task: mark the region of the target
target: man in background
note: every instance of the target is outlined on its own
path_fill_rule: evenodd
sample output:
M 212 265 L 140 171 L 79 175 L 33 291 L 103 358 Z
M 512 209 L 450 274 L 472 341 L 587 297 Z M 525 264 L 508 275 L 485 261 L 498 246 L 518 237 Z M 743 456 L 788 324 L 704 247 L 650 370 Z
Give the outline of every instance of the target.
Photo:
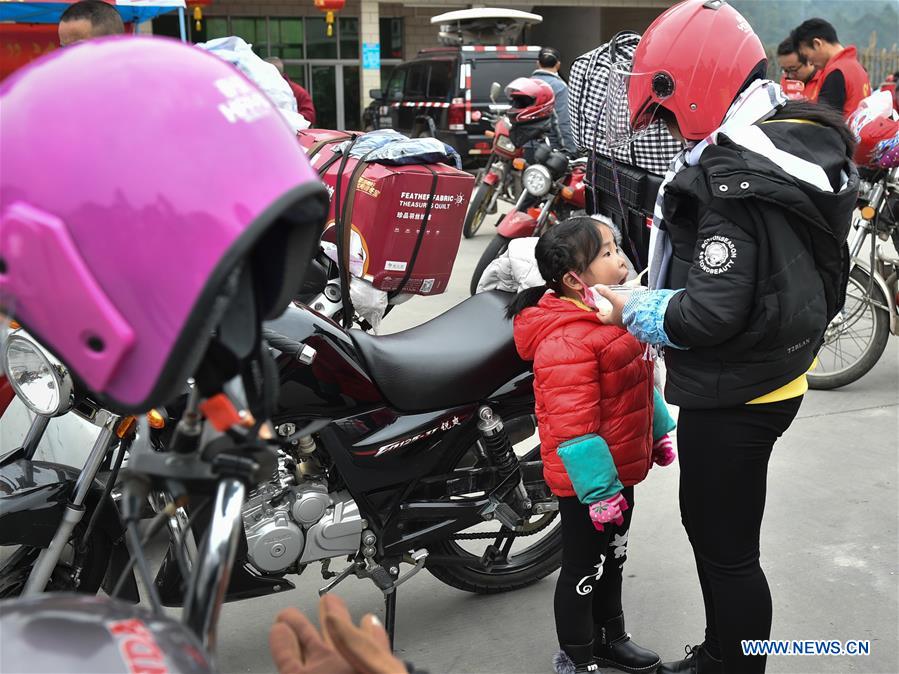
M 297 112 L 300 114 L 314 127 L 316 118 L 316 113 L 311 96 L 306 89 L 291 80 L 285 73 L 283 61 L 277 57 L 269 57 L 264 60 L 274 65 L 290 87 L 296 100 L 297 106 Z
M 103 36 L 125 34 L 124 24 L 120 15 L 114 6 L 100 0 L 83 0 L 69 6 L 61 16 L 58 28 L 60 46 L 65 47 L 81 41 Z
M 553 90 L 555 98 L 554 108 L 558 119 L 560 138 L 554 138 L 555 134 L 551 133 L 551 141 L 555 147 L 562 149 L 571 155 L 576 154 L 576 147 L 572 132 L 568 101 L 569 97 L 568 86 L 559 74 L 562 65 L 560 52 L 552 47 L 543 47 L 540 51 L 538 57 L 538 69 L 533 72 L 531 77 L 548 83 Z
M 798 52 L 793 40 L 789 37 L 778 45 L 777 54 L 778 64 L 783 74 L 781 85 L 789 97 L 817 101 L 821 82 L 821 76 L 822 72 L 813 65 L 807 62 Z M 801 83 L 802 87 L 796 87 L 795 82 Z
M 827 104 L 843 113 L 847 119 L 857 108 L 862 99 L 871 94 L 871 88 L 867 73 L 858 60 L 855 46 L 844 47 L 840 44 L 835 28 L 828 22 L 819 18 L 813 18 L 804 22 L 792 32 L 791 37 L 800 56 L 809 63 L 822 71 L 822 80 L 818 96 L 818 102 Z

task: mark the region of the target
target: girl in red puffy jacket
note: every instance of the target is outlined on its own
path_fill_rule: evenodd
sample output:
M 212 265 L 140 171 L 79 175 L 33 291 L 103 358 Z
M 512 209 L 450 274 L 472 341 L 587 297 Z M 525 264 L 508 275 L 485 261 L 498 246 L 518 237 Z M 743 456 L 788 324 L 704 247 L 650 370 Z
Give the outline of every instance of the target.
M 508 309 L 514 318 L 514 340 L 521 357 L 534 362 L 534 388 L 545 479 L 559 501 L 563 539 L 563 561 L 555 592 L 554 609 L 560 649 L 553 662 L 558 674 L 596 671 L 600 664 L 631 672 L 649 671 L 661 662 L 657 654 L 635 644 L 625 630 L 621 601 L 622 573 L 633 506 L 633 486 L 645 478 L 654 460 L 665 466 L 674 459 L 667 433 L 674 427 L 663 402 L 653 388 L 653 362 L 644 357 L 644 347 L 625 330 L 600 323 L 590 288 L 596 284 L 623 284 L 628 270 L 610 227 L 589 217 L 575 217 L 557 225 L 540 238 L 535 251 L 538 268 L 547 285 L 520 292 Z

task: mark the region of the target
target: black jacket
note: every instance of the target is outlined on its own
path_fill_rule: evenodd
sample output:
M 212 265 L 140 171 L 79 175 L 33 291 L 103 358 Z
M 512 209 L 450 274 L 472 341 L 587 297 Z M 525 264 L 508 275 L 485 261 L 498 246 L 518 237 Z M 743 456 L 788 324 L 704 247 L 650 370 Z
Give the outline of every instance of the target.
M 686 289 L 673 297 L 666 312 L 664 327 L 671 341 L 688 350 L 667 349 L 668 382 L 665 395 L 670 402 L 688 408 L 711 408 L 737 406 L 780 388 L 808 370 L 820 346 L 827 323 L 843 305 L 848 274 L 847 238 L 858 189 L 858 174 L 847 158 L 845 143 L 835 129 L 808 122 L 783 120 L 766 122 L 759 126 L 778 148 L 823 167 L 836 192 L 828 193 L 790 175 L 768 158 L 742 148 L 723 137 L 703 153 L 699 165 L 682 170 L 667 188 L 664 214 L 672 237 L 673 255 L 667 287 Z M 848 184 L 840 190 L 842 175 L 848 176 Z

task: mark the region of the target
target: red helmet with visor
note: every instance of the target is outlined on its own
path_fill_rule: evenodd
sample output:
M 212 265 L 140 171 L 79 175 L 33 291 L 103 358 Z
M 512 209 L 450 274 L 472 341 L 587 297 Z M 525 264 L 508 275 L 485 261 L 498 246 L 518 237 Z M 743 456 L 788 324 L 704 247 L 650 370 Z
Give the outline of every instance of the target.
M 555 104 L 555 97 L 552 87 L 544 81 L 534 78 L 521 77 L 512 81 L 504 90 L 512 105 L 507 114 L 516 123 L 530 122 L 547 119 L 552 115 Z
M 752 76 L 768 63 L 762 43 L 742 15 L 723 0 L 687 0 L 672 7 L 657 18 L 644 34 L 635 52 L 631 72 L 628 78 L 628 100 L 631 125 L 635 131 L 645 128 L 662 109 L 675 118 L 684 139 L 696 141 L 704 139 L 721 125 L 730 106 Z

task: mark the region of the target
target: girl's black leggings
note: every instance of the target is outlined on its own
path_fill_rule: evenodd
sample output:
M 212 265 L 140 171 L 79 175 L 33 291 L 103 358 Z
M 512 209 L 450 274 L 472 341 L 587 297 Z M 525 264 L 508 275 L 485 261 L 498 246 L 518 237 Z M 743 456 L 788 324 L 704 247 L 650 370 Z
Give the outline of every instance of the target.
M 627 539 L 634 505 L 633 486 L 621 491 L 630 508 L 625 512 L 623 525 L 606 524 L 602 532 L 596 530 L 589 515 L 588 507 L 580 503 L 576 497 L 558 498 L 563 541 L 562 564 L 555 591 L 554 606 L 557 633 L 560 645 L 577 645 L 589 643 L 594 637 L 594 627 L 622 613 L 621 598 L 622 572 L 627 552 Z
M 705 647 L 711 655 L 724 661 L 724 671 L 730 674 L 765 672 L 766 659 L 762 656 L 743 656 L 741 640 L 769 638 L 772 618 L 771 596 L 765 575 L 760 565 L 760 528 L 765 507 L 767 468 L 774 443 L 793 422 L 802 401 L 802 397 L 780 402 L 723 409 L 700 410 L 680 409 L 677 432 L 680 472 L 680 504 L 682 521 L 693 548 L 705 606 L 706 622 Z

